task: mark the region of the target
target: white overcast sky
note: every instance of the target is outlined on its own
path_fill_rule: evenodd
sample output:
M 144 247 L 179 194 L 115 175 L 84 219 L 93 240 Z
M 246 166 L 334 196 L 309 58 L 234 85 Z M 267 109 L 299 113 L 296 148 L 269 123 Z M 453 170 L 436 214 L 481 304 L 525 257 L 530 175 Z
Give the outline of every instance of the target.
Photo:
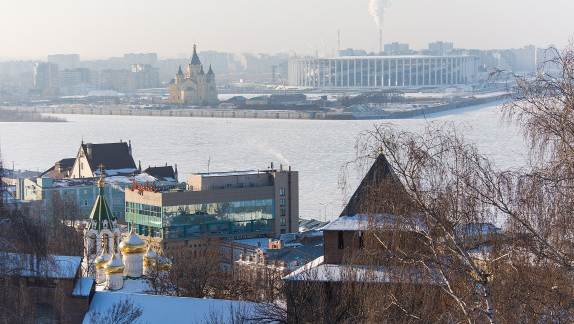
M 162 57 L 175 57 L 191 51 L 192 44 L 198 42 L 199 48 L 233 52 L 255 52 L 272 53 L 284 51 L 303 53 L 332 53 L 337 44 L 337 30 L 341 29 L 343 46 L 373 50 L 378 48 L 377 29 L 368 11 L 368 0 L 0 0 L 0 58 L 40 58 L 52 53 L 79 53 L 85 58 L 117 56 L 127 52 L 156 52 Z M 457 47 L 474 48 L 497 48 L 520 47 L 527 44 L 542 46 L 550 44 L 565 45 L 574 34 L 574 0 L 393 0 L 386 13 L 384 24 L 384 42 L 397 41 L 410 43 L 413 48 L 424 48 L 429 41 L 446 40 L 454 41 Z

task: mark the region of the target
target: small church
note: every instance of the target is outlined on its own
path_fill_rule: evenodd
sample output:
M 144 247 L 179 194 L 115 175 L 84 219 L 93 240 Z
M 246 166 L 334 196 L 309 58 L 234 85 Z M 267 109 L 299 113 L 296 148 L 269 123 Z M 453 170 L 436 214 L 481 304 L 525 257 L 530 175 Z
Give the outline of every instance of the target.
M 185 72 L 180 66 L 175 78 L 171 82 L 169 86 L 169 102 L 173 104 L 202 106 L 215 105 L 219 104 L 217 90 L 215 80 L 215 75 L 210 64 L 207 74 L 205 71 L 197 53 L 196 45 L 193 46 L 193 55 L 190 63 L 185 66 Z
M 124 279 L 128 278 L 135 279 L 151 275 L 155 270 L 160 273 L 168 271 L 170 267 L 169 259 L 159 256 L 150 245 L 146 244 L 133 230 L 123 238 L 117 221 L 104 197 L 104 173 L 101 172 L 97 183 L 99 190 L 99 194 L 90 215 L 90 220 L 84 231 L 84 255 L 82 267 L 84 276 L 94 278 L 97 285 L 101 285 L 107 290 L 119 290 L 123 288 Z

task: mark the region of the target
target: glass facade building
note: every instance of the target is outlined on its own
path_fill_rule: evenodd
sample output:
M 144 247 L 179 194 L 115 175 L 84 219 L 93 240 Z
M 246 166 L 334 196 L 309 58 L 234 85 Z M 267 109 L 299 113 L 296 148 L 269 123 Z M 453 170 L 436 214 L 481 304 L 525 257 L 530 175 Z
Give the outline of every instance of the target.
M 218 236 L 240 236 L 248 234 L 266 234 L 272 232 L 275 219 L 275 207 L 273 199 L 258 199 L 254 200 L 198 203 L 170 206 L 158 206 L 126 201 L 126 222 L 134 226 L 138 234 L 169 239 L 181 239 L 213 235 Z

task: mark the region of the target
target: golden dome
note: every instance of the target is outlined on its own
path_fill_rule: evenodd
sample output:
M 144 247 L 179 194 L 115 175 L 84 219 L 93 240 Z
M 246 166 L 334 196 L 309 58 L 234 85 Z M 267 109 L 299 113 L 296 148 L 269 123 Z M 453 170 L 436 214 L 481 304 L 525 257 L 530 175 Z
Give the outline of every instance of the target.
M 124 266 L 120 256 L 116 253 L 117 254 L 114 254 L 112 258 L 105 266 L 105 270 L 107 274 L 123 274 L 124 270 Z
M 172 265 L 171 261 L 169 258 L 165 257 L 159 257 L 158 259 L 159 269 L 163 271 L 168 271 L 171 269 Z
M 128 237 L 119 244 L 119 248 L 122 254 L 138 254 L 146 252 L 146 245 L 144 241 L 140 239 L 133 229 L 132 229 Z
M 157 253 L 153 250 L 151 246 L 149 246 L 146 253 L 143 258 L 144 266 L 149 267 L 154 267 L 158 259 L 158 257 Z
M 106 264 L 107 263 L 109 262 L 111 258 L 109 254 L 105 253 L 105 251 L 103 251 L 94 261 L 94 262 L 96 269 L 101 269 L 105 268 Z

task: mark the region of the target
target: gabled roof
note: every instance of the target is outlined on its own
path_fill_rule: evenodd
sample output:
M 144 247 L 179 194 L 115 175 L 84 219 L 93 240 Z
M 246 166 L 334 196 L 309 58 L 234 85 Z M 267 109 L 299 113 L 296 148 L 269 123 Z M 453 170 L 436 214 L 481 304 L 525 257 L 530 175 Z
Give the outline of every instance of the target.
M 65 176 L 56 170 L 56 168 L 58 165 L 60 170 L 68 170 L 68 171 L 72 169 L 76 160 L 76 158 L 66 158 L 58 161 L 50 168 L 42 173 L 40 177 L 47 175 L 51 177 L 56 179 L 65 177 Z
M 81 146 L 85 154 L 91 169 L 95 171 L 102 165 L 107 170 L 134 170 L 137 168 L 131 153 L 131 149 L 128 143 L 122 142 L 116 143 L 108 143 L 96 144 L 88 143 Z
M 193 48 L 193 53 L 191 63 L 191 65 L 201 65 L 201 62 L 197 54 L 196 47 L 198 46 L 194 45 Z
M 62 168 L 67 168 L 71 169 L 72 168 L 74 164 L 76 159 L 74 158 L 65 158 L 56 162 L 56 165 L 58 165 Z
M 405 189 L 395 174 L 390 164 L 384 155 L 380 154 L 377 158 L 342 212 L 340 216 L 363 214 L 387 214 L 404 215 L 412 212 L 411 201 Z
M 162 166 L 158 167 L 154 166 L 155 167 L 149 167 L 142 172 L 145 173 L 157 179 L 163 179 L 170 178 L 175 180 L 177 178 L 175 172 L 174 168 L 171 166 Z

